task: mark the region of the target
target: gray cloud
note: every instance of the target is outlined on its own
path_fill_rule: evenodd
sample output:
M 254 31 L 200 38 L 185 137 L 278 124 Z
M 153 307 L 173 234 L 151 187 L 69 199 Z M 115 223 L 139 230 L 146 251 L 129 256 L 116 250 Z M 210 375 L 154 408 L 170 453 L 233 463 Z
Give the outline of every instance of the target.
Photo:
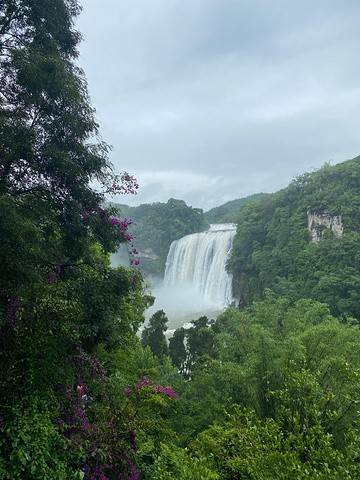
M 111 159 L 119 170 L 128 170 L 140 179 L 140 192 L 137 198 L 123 198 L 119 200 L 131 204 L 166 200 L 170 197 L 181 198 L 191 205 L 207 209 L 226 201 L 260 191 L 272 192 L 287 185 L 295 175 L 320 167 L 326 161 L 339 162 L 359 154 L 358 115 L 360 97 L 358 60 L 360 5 L 357 1 L 320 0 L 316 2 L 288 0 L 276 1 L 260 0 L 126 0 L 119 2 L 112 0 L 86 0 L 78 26 L 86 39 L 82 45 L 80 62 L 87 76 L 93 103 L 98 112 L 104 139 L 114 146 Z

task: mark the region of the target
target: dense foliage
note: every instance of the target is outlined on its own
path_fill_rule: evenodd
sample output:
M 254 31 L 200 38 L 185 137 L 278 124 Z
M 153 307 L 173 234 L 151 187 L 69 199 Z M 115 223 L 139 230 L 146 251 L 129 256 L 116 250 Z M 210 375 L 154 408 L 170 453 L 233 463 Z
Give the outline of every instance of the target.
M 118 411 L 107 407 L 108 397 L 105 387 L 105 371 L 94 355 L 95 348 L 107 351 L 121 347 L 125 353 L 133 348 L 136 332 L 143 319 L 143 311 L 152 299 L 144 293 L 141 272 L 131 267 L 110 268 L 109 253 L 132 240 L 127 232 L 128 222 L 117 220 L 115 211 L 101 209 L 106 193 L 134 193 L 137 188 L 136 180 L 127 173 L 115 175 L 107 157 L 107 146 L 98 140 L 95 113 L 89 103 L 84 76 L 74 63 L 79 35 L 72 26 L 80 8 L 75 0 L 8 1 L 0 5 L 0 263 L 0 438 L 0 478 L 10 479 L 39 478 L 50 479 L 81 478 L 86 474 L 94 478 L 118 478 L 128 472 L 128 478 L 136 478 L 132 457 L 134 453 L 132 438 L 134 413 L 127 413 L 125 400 Z M 91 186 L 96 179 L 103 190 L 97 191 Z M 158 396 L 169 397 L 161 389 Z M 138 389 L 142 392 L 150 387 L 145 385 Z
M 237 218 L 238 228 L 228 266 L 229 270 L 234 276 L 234 281 L 237 291 L 243 294 L 248 304 L 257 299 L 264 298 L 265 291 L 268 287 L 278 295 L 285 296 L 294 301 L 300 298 L 312 298 L 329 304 L 333 315 L 348 314 L 360 319 L 360 299 L 359 295 L 360 277 L 359 271 L 360 249 L 360 157 L 334 166 L 326 165 L 312 174 L 305 174 L 297 178 L 286 188 L 259 202 L 247 204 L 241 211 Z M 310 243 L 307 212 L 341 217 L 344 233 L 342 237 L 335 235 L 328 229 L 322 230 L 322 240 L 318 243 Z
M 222 479 L 247 478 L 258 479 L 292 478 L 297 479 L 314 478 L 325 479 L 358 477 L 358 416 L 359 386 L 358 375 L 360 364 L 358 349 L 360 334 L 357 322 L 350 318 L 344 323 L 331 316 L 327 305 L 310 300 L 300 300 L 292 307 L 284 298 L 276 299 L 270 295 L 267 299 L 243 310 L 229 309 L 219 316 L 215 322 L 208 322 L 205 316 L 194 322 L 189 332 L 185 332 L 186 342 L 178 339 L 184 336 L 184 329 L 179 329 L 170 342 L 170 356 L 180 360 L 185 378 L 192 378 L 177 390 L 181 392 L 178 408 L 178 417 L 174 416 L 174 425 L 179 435 L 180 445 L 191 445 L 192 454 L 208 460 L 207 467 Z M 195 335 L 197 347 L 189 345 Z M 181 342 L 184 346 L 182 357 L 178 347 Z M 176 472 L 176 466 L 169 461 L 168 466 Z M 194 359 L 190 364 L 191 351 Z

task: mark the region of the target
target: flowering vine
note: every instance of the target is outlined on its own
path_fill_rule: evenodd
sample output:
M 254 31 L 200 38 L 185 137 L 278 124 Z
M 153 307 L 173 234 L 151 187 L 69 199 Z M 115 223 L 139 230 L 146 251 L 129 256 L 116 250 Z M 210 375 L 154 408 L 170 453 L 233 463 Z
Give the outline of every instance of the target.
M 61 268 L 63 265 L 63 263 L 59 263 L 54 265 L 54 269 L 49 271 L 47 276 L 46 281 L 48 284 L 50 283 L 61 274 Z
M 135 390 L 146 389 L 151 392 L 155 394 L 163 394 L 168 397 L 172 399 L 178 399 L 179 395 L 173 391 L 172 387 L 164 387 L 160 385 L 153 384 L 152 380 L 142 376 L 138 382 L 135 386 Z M 130 395 L 135 392 L 128 387 L 125 391 L 126 396 L 130 396 Z
M 133 224 L 132 220 L 126 218 L 120 221 L 116 218 L 110 216 L 107 210 L 102 208 L 101 206 L 97 206 L 96 208 L 89 211 L 85 206 L 82 206 L 82 215 L 85 220 L 93 214 L 98 214 L 102 218 L 105 223 L 115 227 L 126 242 L 130 243 L 129 254 L 130 260 L 130 264 L 133 265 L 138 266 L 140 262 L 140 258 L 136 257 L 139 253 L 132 242 L 134 236 L 127 232 L 128 227 Z
M 104 193 L 113 194 L 111 195 L 120 194 L 129 194 L 133 195 L 137 194 L 137 190 L 140 189 L 136 178 L 125 171 L 120 174 L 112 176 L 112 180 L 111 185 L 107 187 Z
M 99 360 L 92 356 L 85 353 L 79 346 L 76 354 L 66 359 L 74 376 L 77 380 L 75 385 L 69 385 L 64 389 L 66 404 L 62 409 L 62 414 L 58 424 L 67 440 L 67 450 L 73 457 L 73 464 L 81 466 L 81 470 L 86 477 L 92 480 L 108 480 L 117 479 L 138 480 L 138 472 L 134 464 L 132 456 L 137 451 L 136 436 L 134 429 L 123 424 L 115 425 L 113 421 L 96 421 L 98 408 L 102 404 L 94 399 L 101 397 L 106 403 L 108 396 L 104 390 L 106 383 L 106 374 Z

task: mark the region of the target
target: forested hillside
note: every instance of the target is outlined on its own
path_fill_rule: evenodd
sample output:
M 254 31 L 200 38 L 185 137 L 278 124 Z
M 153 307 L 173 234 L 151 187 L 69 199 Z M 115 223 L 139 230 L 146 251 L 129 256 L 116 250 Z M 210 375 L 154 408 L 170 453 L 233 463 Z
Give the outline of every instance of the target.
M 239 293 L 243 294 L 248 305 L 255 300 L 264 298 L 266 289 L 270 289 L 278 296 L 282 296 L 294 301 L 300 298 L 311 298 L 329 304 L 332 315 L 350 315 L 360 318 L 360 156 L 334 166 L 326 165 L 314 173 L 307 173 L 293 180 L 288 187 L 259 202 L 247 204 L 237 217 L 238 229 L 234 242 L 232 254 L 228 264 L 229 271 L 234 275 L 235 285 Z M 333 223 L 339 222 L 339 232 L 326 226 L 326 219 Z
M 257 201 L 264 197 L 268 197 L 271 194 L 262 193 L 258 193 L 252 195 L 227 202 L 224 204 L 213 208 L 205 213 L 206 220 L 210 223 L 232 223 L 236 222 L 237 215 L 246 203 L 253 201 Z
M 358 348 L 360 337 L 358 322 L 353 319 L 338 319 L 331 316 L 327 305 L 304 298 L 291 305 L 282 298 L 277 298 L 269 293 L 266 299 L 242 310 L 228 309 L 214 321 L 204 317 L 192 320 L 191 328 L 176 330 L 167 350 L 164 334 L 166 330 L 166 317 L 162 311 L 154 314 L 142 337 L 143 353 L 148 355 L 148 367 L 160 374 L 168 364 L 168 354 L 184 378 L 179 380 L 173 372 L 172 383 L 178 393 L 177 408 L 167 420 L 169 428 L 173 429 L 176 436 L 161 443 L 160 454 L 151 467 L 147 467 L 148 477 L 165 479 L 188 478 L 232 480 L 236 478 L 271 480 L 283 478 L 350 479 L 359 478 L 359 431 L 358 416 L 360 356 Z M 150 362 L 150 350 L 158 356 Z

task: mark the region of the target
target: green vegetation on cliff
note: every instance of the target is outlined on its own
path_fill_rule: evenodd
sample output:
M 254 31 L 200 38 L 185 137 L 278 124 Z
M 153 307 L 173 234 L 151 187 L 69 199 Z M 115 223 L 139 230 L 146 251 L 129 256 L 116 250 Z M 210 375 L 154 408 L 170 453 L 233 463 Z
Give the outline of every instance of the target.
M 259 202 L 246 204 L 237 217 L 238 229 L 234 241 L 232 254 L 228 264 L 228 269 L 234 276 L 234 283 L 238 292 L 243 294 L 249 305 L 255 300 L 264 298 L 266 289 L 271 289 L 279 296 L 284 296 L 294 301 L 300 298 L 311 298 L 329 304 L 332 313 L 336 315 L 348 314 L 360 319 L 360 189 L 360 156 L 335 166 L 325 165 L 318 171 L 297 177 L 288 187 Z M 338 232 L 320 223 L 325 216 L 334 222 L 338 221 L 341 228 Z M 315 214 L 312 230 L 319 238 L 319 242 L 312 242 L 308 225 L 309 221 L 308 214 Z

